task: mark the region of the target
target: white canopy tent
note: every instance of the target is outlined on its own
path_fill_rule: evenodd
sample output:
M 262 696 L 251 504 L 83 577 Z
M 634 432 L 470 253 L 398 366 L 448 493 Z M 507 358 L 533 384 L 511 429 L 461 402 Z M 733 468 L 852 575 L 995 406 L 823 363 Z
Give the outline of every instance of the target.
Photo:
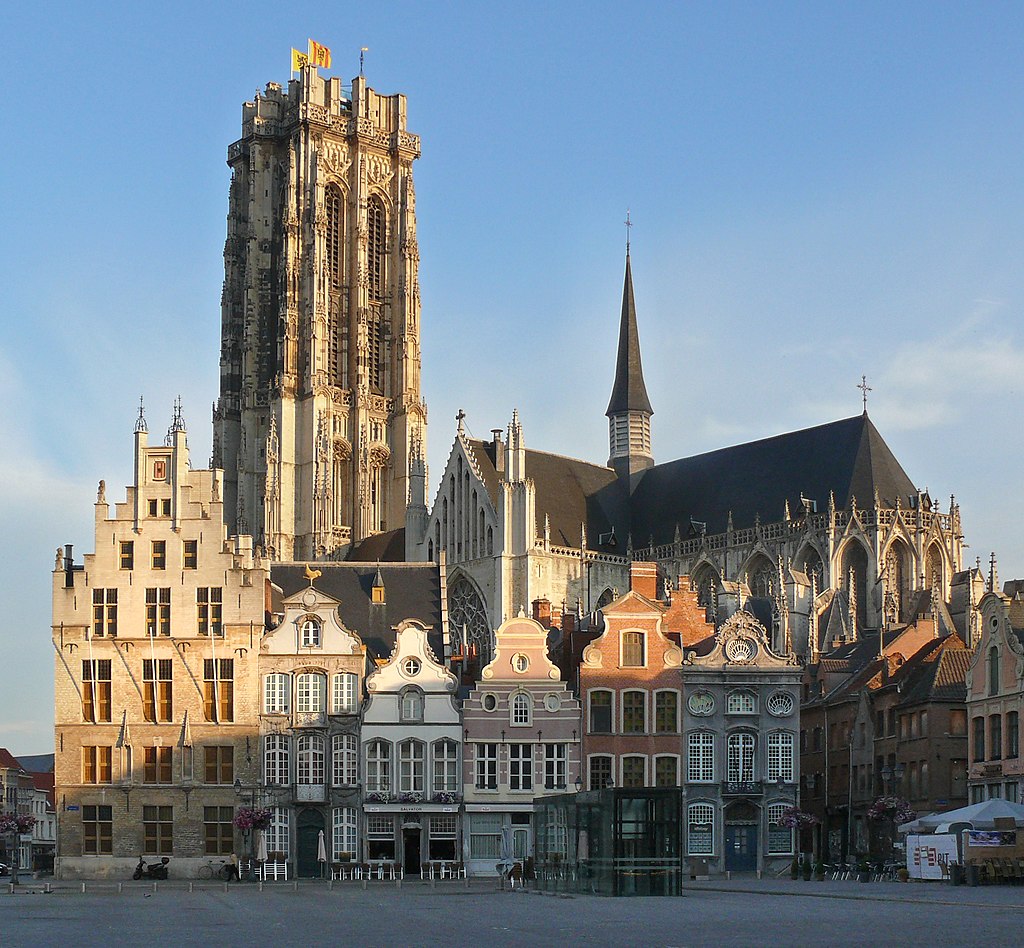
M 952 824 L 970 824 L 971 829 L 993 829 L 995 818 L 1012 817 L 1018 827 L 1024 827 L 1024 805 L 1019 804 L 1000 799 L 991 799 L 986 801 L 950 811 L 929 814 L 899 826 L 900 833 L 943 833 L 948 831 Z

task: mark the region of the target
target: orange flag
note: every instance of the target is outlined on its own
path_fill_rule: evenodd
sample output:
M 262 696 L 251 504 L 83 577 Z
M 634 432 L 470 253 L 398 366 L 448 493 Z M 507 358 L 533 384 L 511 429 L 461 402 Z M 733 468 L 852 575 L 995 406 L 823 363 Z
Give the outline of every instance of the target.
M 331 50 L 327 47 L 319 44 L 310 39 L 308 41 L 308 58 L 311 65 L 328 69 L 331 67 Z

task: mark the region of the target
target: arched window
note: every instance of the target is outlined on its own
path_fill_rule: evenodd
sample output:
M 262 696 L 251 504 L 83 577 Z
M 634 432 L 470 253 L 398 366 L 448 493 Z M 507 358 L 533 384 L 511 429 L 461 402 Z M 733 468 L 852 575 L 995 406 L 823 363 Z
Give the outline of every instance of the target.
M 357 693 L 358 678 L 356 674 L 347 672 L 334 675 L 333 682 L 333 714 L 355 714 L 358 710 L 359 703 Z
M 493 528 L 489 526 L 487 528 L 487 555 L 493 555 Z
M 909 554 L 904 544 L 898 540 L 891 543 L 885 557 L 885 577 L 883 605 L 883 616 L 886 623 L 895 624 L 902 620 L 908 589 L 907 578 L 909 562 Z
M 794 767 L 794 739 L 792 733 L 775 731 L 768 735 L 767 751 L 768 756 L 766 777 L 768 781 L 776 781 L 780 778 L 788 783 L 793 781 Z
M 714 733 L 706 731 L 693 731 L 688 735 L 687 748 L 687 778 L 688 782 L 705 783 L 713 783 L 715 778 L 714 755 Z
M 728 735 L 727 742 L 727 782 L 746 782 L 755 780 L 755 739 L 753 735 L 745 732 L 735 732 Z
M 367 262 L 369 289 L 370 302 L 381 302 L 385 299 L 387 276 L 386 272 L 387 256 L 386 212 L 382 201 L 379 196 L 374 195 L 368 200 L 367 215 L 368 239 L 367 244 Z
M 399 791 L 403 793 L 422 793 L 424 789 L 424 761 L 425 753 L 424 744 L 416 740 L 410 739 L 399 743 L 399 752 L 400 774 Z
M 589 790 L 599 790 L 608 787 L 612 781 L 612 757 L 607 755 L 594 755 L 589 757 Z
M 325 246 L 327 270 L 331 286 L 336 288 L 341 286 L 344 281 L 344 202 L 340 188 L 332 184 L 327 187 L 325 197 L 327 225 Z
M 353 786 L 358 782 L 357 775 L 358 764 L 357 757 L 357 742 L 355 734 L 335 734 L 332 738 L 332 785 L 337 786 Z
M 1002 760 L 1002 719 L 1000 714 L 994 714 L 989 717 L 989 760 Z
M 461 784 L 458 764 L 458 745 L 454 740 L 444 739 L 435 742 L 432 746 L 433 774 L 433 793 L 457 793 Z
M 823 589 L 824 573 L 824 567 L 821 557 L 815 548 L 809 546 L 803 556 L 802 561 L 802 570 L 809 580 L 811 580 L 816 594 L 820 593 Z
M 1017 711 L 1010 711 L 1007 715 L 1007 744 L 1006 757 L 1012 760 L 1017 758 L 1019 754 L 1019 719 Z
M 596 609 L 599 610 L 603 609 L 611 603 L 615 599 L 614 594 L 611 588 L 606 588 L 601 594 L 597 600 Z
M 777 571 L 766 557 L 758 555 L 748 569 L 748 586 L 753 597 L 770 599 L 774 598 L 777 584 Z
M 728 693 L 727 702 L 727 714 L 755 714 L 757 709 L 755 696 L 752 692 L 739 690 Z
M 484 605 L 474 586 L 465 576 L 457 578 L 449 588 L 449 629 L 451 640 L 462 650 L 468 650 L 475 647 L 482 663 L 489 661 L 491 650 L 491 635 Z
M 290 739 L 287 735 L 269 734 L 264 738 L 264 773 L 265 783 L 269 785 L 284 785 L 290 783 Z
M 716 570 L 709 563 L 703 563 L 694 573 L 691 579 L 691 588 L 697 592 L 698 604 L 705 609 L 705 617 L 708 622 L 716 622 L 718 611 L 718 597 L 720 586 L 720 578 Z
M 288 713 L 290 709 L 290 676 L 283 673 L 272 673 L 265 676 L 264 683 L 264 713 L 269 714 Z
M 937 543 L 932 543 L 928 549 L 926 556 L 926 582 L 929 589 L 939 588 L 940 595 L 944 595 L 943 566 L 943 559 L 941 551 Z
M 999 650 L 997 646 L 991 646 L 989 650 L 989 691 L 990 695 L 997 695 L 1000 690 L 1000 675 Z
M 408 722 L 418 722 L 423 720 L 424 704 L 424 695 L 418 688 L 407 688 L 400 694 L 400 720 Z
M 529 726 L 532 722 L 532 703 L 529 695 L 523 692 L 518 692 L 512 696 L 510 707 L 510 723 L 514 726 Z
M 319 673 L 301 673 L 296 678 L 296 712 L 304 714 L 316 714 L 325 712 L 325 676 Z
M 690 804 L 687 809 L 687 817 L 688 831 L 687 835 L 688 853 L 692 855 L 714 855 L 714 834 L 715 808 L 713 804 L 699 802 Z
M 297 761 L 296 778 L 298 784 L 323 784 L 325 780 L 325 763 L 324 740 L 320 735 L 303 735 L 298 738 L 297 745 Z
M 335 807 L 333 811 L 333 831 L 332 835 L 333 849 L 333 861 L 351 861 L 356 860 L 358 855 L 357 848 L 357 817 L 355 808 L 349 807 Z
M 628 755 L 622 757 L 622 777 L 621 786 L 628 788 L 639 788 L 646 786 L 646 771 L 647 757 L 640 755 Z
M 391 789 L 391 745 L 386 741 L 378 739 L 366 743 L 366 780 L 368 792 L 389 793 Z
M 266 845 L 269 853 L 282 853 L 286 858 L 290 851 L 290 809 L 286 807 L 276 806 L 272 808 L 272 817 L 270 826 L 266 832 Z
M 302 620 L 300 626 L 300 644 L 302 648 L 320 647 L 321 643 L 321 622 L 315 617 L 309 616 Z
M 867 576 L 868 558 L 864 548 L 859 542 L 850 541 L 843 552 L 841 572 L 839 582 L 846 593 L 848 603 L 852 603 L 852 610 L 856 617 L 857 628 L 850 631 L 855 634 L 867 626 Z

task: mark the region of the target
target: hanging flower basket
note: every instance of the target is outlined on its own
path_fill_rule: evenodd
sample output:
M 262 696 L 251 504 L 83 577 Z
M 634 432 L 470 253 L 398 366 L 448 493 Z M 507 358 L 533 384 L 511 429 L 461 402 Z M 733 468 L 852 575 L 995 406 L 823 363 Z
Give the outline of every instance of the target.
M 4 814 L 0 814 L 0 834 L 7 833 L 17 833 L 22 834 L 30 832 L 35 825 L 37 821 L 35 817 L 30 815 L 22 815 L 8 813 Z
M 246 832 L 254 830 L 265 830 L 270 827 L 273 819 L 273 811 L 268 808 L 240 807 L 237 812 L 234 821 L 236 827 Z
M 423 792 L 413 791 L 411 792 L 403 792 L 399 794 L 398 800 L 402 803 L 419 803 L 423 801 Z
M 453 791 L 441 791 L 433 794 L 433 802 L 444 804 L 453 804 L 459 801 L 459 794 Z
M 866 813 L 869 820 L 876 821 L 891 821 L 896 825 L 912 821 L 916 818 L 917 814 L 911 807 L 908 801 L 901 797 L 889 795 L 878 797 Z
M 803 811 L 796 807 L 788 807 L 782 814 L 777 824 L 786 828 L 795 829 L 804 829 L 816 825 L 820 822 L 819 818 L 813 814 Z
M 372 791 L 367 793 L 366 798 L 369 802 L 389 803 L 392 799 L 392 794 L 388 791 Z

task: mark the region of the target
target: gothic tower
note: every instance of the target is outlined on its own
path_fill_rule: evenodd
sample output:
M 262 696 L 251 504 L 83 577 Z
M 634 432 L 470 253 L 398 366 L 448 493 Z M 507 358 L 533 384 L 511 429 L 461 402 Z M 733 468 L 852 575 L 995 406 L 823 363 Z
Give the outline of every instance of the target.
M 406 130 L 406 97 L 377 95 L 359 75 L 347 91 L 338 78 L 322 77 L 308 65 L 285 91 L 273 82 L 243 106 L 242 137 L 227 150 L 231 173 L 222 306 L 221 390 L 215 410 L 214 465 L 224 468 L 225 514 L 232 533 L 251 533 L 274 559 L 339 558 L 362 537 L 404 525 L 409 486 L 410 443 L 425 445 L 426 407 L 420 393 L 420 312 L 413 162 L 420 155 L 420 139 Z
M 632 485 L 633 476 L 654 465 L 651 442 L 651 418 L 653 411 L 644 383 L 631 272 L 629 250 L 627 245 L 625 273 L 615 377 L 611 396 L 606 415 L 609 419 L 610 454 L 608 463 L 620 477 L 629 477 Z

